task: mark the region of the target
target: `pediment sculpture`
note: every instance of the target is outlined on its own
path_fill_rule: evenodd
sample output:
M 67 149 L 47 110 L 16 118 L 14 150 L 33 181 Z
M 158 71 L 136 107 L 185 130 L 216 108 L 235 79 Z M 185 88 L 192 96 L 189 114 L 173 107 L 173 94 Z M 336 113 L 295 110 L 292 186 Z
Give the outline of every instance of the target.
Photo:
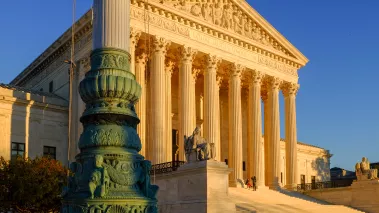
M 200 134 L 201 130 L 199 127 L 196 127 L 191 136 L 187 137 L 185 134 L 184 139 L 184 145 L 186 157 L 187 162 L 199 161 L 203 161 L 213 159 L 216 157 L 215 154 L 215 147 L 214 143 L 210 143 L 205 140 Z
M 378 173 L 377 169 L 370 169 L 370 163 L 368 159 L 369 158 L 363 157 L 362 160 L 362 162 L 356 164 L 355 167 L 356 174 L 357 178 L 357 181 L 366 180 L 378 179 Z
M 266 46 L 272 47 L 273 48 L 284 53 L 285 54 L 293 57 L 293 55 L 288 51 L 275 39 L 267 32 L 254 20 L 240 8 L 237 4 L 232 1 L 216 0 L 214 2 L 204 1 L 170 0 L 164 0 L 163 4 L 174 7 L 182 12 L 184 12 L 201 19 L 208 23 L 212 24 L 238 34 L 246 37 Z

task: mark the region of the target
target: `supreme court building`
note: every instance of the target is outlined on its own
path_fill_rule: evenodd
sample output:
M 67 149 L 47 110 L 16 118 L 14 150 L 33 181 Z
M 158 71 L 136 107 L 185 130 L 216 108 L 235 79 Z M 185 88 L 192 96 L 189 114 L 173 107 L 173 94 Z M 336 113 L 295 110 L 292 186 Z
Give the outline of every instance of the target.
M 302 182 L 321 181 L 329 180 L 330 154 L 328 150 L 302 143 L 297 141 L 296 113 L 296 94 L 299 89 L 298 78 L 298 70 L 308 62 L 307 58 L 298 50 L 245 1 L 241 0 L 160 1 L 152 0 L 147 2 L 131 0 L 131 22 L 130 41 L 131 69 L 142 88 L 142 95 L 135 109 L 141 121 L 137 128 L 143 146 L 141 153 L 155 164 L 184 159 L 184 136 L 190 136 L 197 125 L 202 128 L 202 135 L 208 142 L 215 143 L 217 160 L 226 162 L 233 170 L 229 178 L 230 186 L 236 186 L 239 181 L 256 175 L 258 186 L 286 186 L 291 187 Z M 75 25 L 75 69 L 73 80 L 71 114 L 68 102 L 70 101 L 69 65 L 63 61 L 70 59 L 71 37 L 70 28 L 49 47 L 32 63 L 10 83 L 14 91 L 26 87 L 31 94 L 39 94 L 44 97 L 53 94 L 56 101 L 39 108 L 38 122 L 24 124 L 31 130 L 30 125 L 40 125 L 39 130 L 42 136 L 46 132 L 43 111 L 53 111 L 60 120 L 61 125 L 55 129 L 50 127 L 49 132 L 56 139 L 50 139 L 45 143 L 53 143 L 62 162 L 72 161 L 78 152 L 77 145 L 82 129 L 79 119 L 86 106 L 81 100 L 78 91 L 78 84 L 90 68 L 90 60 L 93 11 L 89 10 Z M 43 145 L 36 134 L 34 140 L 26 139 L 30 135 L 26 132 L 24 137 L 19 137 L 17 143 L 24 144 L 36 153 L 28 152 L 32 156 L 41 155 L 33 141 L 38 140 L 39 147 Z M 285 126 L 280 126 L 279 105 L 279 95 L 284 95 L 285 115 Z M 0 112 L 14 114 L 11 108 L 0 101 Z M 6 134 L 10 139 L 3 143 L 14 143 L 13 132 Z M 285 128 L 285 139 L 280 138 L 280 128 Z M 58 134 L 70 132 L 69 140 Z M 22 111 L 23 116 L 32 116 L 37 114 Z M 12 123 L 12 116 L 8 116 L 4 122 Z M 0 149 L 5 153 L 8 149 Z

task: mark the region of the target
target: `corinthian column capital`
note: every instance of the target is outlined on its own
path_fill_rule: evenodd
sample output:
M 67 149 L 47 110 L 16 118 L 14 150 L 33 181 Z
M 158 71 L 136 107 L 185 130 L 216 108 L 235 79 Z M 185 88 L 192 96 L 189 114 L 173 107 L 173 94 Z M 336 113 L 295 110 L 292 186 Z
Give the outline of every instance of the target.
M 253 70 L 252 73 L 250 81 L 250 83 L 255 84 L 261 85 L 264 74 L 259 71 Z
M 240 79 L 242 74 L 245 70 L 246 68 L 240 64 L 233 63 L 230 70 L 229 69 L 229 73 L 230 77 L 238 77 L 236 78 Z
M 167 52 L 168 47 L 171 45 L 171 41 L 168 40 L 162 37 L 156 36 L 153 37 L 153 43 L 152 41 L 154 49 L 154 50 L 152 51 L 157 52 L 164 54 L 168 53 Z
M 277 77 L 269 76 L 267 79 L 267 85 L 268 89 L 272 90 L 279 89 L 282 83 L 282 80 L 281 79 Z
M 165 65 L 165 69 L 166 73 L 168 73 L 171 77 L 172 75 L 174 70 L 175 64 L 173 61 L 170 60 L 166 62 Z
M 216 79 L 216 83 L 219 89 L 221 87 L 223 79 L 223 77 L 219 75 L 217 75 Z
M 136 63 L 141 64 L 146 64 L 148 58 L 146 53 L 143 52 L 139 54 L 136 56 Z
M 221 61 L 221 58 L 216 56 L 216 55 L 209 54 L 205 56 L 205 60 L 207 68 L 207 71 L 212 70 L 217 71 L 217 67 L 218 67 Z
M 287 97 L 291 95 L 295 95 L 296 97 L 299 87 L 300 89 L 300 85 L 296 83 L 287 82 L 282 85 L 282 92 L 284 97 Z
M 181 47 L 180 46 L 179 50 L 181 54 L 181 61 L 183 62 L 187 62 L 192 63 L 194 59 L 196 54 L 197 54 L 197 50 L 191 47 L 189 47 L 185 45 Z
M 196 82 L 197 78 L 199 74 L 201 71 L 202 70 L 194 68 L 193 70 L 192 68 L 192 75 L 194 82 L 195 84 Z
M 140 38 L 142 32 L 139 30 L 134 29 L 136 28 L 130 28 L 130 43 L 131 47 L 133 44 L 135 48 L 136 47 Z

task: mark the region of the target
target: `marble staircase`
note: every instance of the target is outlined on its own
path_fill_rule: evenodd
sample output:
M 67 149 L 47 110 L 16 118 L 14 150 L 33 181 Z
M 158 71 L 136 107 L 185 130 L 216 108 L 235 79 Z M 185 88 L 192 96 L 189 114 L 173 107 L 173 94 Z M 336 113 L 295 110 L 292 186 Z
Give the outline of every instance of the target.
M 329 204 L 328 202 L 318 200 L 296 192 L 284 191 L 286 190 L 276 191 L 265 189 L 254 191 L 242 188 L 229 188 L 229 197 L 232 201 L 236 203 L 236 211 L 240 213 L 262 213 L 260 212 L 269 213 L 329 213 L 327 212 L 336 213 L 353 213 L 364 212 L 362 211 L 356 210 L 346 206 Z

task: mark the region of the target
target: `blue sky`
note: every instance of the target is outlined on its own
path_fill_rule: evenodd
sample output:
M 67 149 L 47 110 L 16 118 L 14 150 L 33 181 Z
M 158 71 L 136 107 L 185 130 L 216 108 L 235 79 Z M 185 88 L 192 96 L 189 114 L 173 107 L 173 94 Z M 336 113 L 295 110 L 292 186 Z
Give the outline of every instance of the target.
M 331 160 L 331 166 L 337 166 L 349 169 L 353 169 L 355 163 L 365 156 L 372 162 L 379 161 L 378 151 L 379 145 L 379 99 L 378 95 L 379 61 L 379 1 L 375 0 L 319 0 L 315 1 L 293 0 L 250 0 L 249 3 L 311 61 L 299 71 L 299 82 L 301 86 L 297 99 L 297 114 L 298 140 L 328 149 L 334 154 Z M 64 32 L 71 24 L 72 5 L 70 0 L 61 1 L 41 0 L 35 1 L 14 0 L 2 2 L 0 9 L 0 61 L 2 65 L 0 78 L 0 82 L 8 83 Z M 77 7 L 77 16 L 83 15 L 90 7 L 92 0 L 78 0 Z M 282 123 L 282 137 L 284 137 L 284 124 Z M 285 108 L 281 103 L 281 113 Z M 280 119 L 284 121 L 283 112 Z

